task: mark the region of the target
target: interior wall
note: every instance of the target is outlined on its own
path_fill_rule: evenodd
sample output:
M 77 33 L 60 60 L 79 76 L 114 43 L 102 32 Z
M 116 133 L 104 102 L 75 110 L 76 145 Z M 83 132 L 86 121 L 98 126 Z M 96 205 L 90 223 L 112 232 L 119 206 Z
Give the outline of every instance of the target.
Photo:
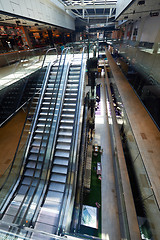
M 116 9 L 116 19 L 122 11 L 134 0 L 117 0 Z
M 149 42 L 154 43 L 155 40 L 157 35 L 160 28 L 160 16 L 154 17 L 149 17 L 151 16 L 147 17 L 146 16 L 145 22 L 143 28 L 142 34 L 140 40 L 140 41 L 145 42 Z
M 57 0 L 51 1 L 53 0 L 4 0 L 0 0 L 0 10 L 4 12 L 9 13 L 28 18 L 32 20 L 36 20 L 55 25 L 69 29 L 74 30 L 75 30 L 75 21 L 73 17 L 65 11 L 64 5 L 59 3 Z

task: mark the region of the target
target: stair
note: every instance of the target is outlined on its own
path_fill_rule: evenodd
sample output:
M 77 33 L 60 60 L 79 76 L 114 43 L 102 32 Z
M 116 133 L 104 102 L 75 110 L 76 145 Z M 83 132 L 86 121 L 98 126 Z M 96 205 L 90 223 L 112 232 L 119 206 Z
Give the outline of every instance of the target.
M 51 233 L 56 233 L 57 228 L 61 209 L 63 201 L 63 195 L 64 195 L 67 178 L 70 154 L 71 145 L 72 141 L 72 134 L 74 125 L 74 121 L 76 110 L 76 106 L 78 91 L 78 86 L 80 74 L 80 65 L 71 65 L 69 72 L 67 85 L 66 88 L 60 122 L 57 137 L 52 168 L 51 172 L 47 195 L 43 207 L 42 207 L 36 224 L 36 228 L 40 228 L 41 224 L 46 225 L 46 228 L 48 228 L 47 217 L 52 212 L 52 217 L 54 224 L 52 229 L 51 227 Z M 52 209 L 51 206 L 56 206 L 55 210 Z M 42 220 L 41 214 L 44 218 Z

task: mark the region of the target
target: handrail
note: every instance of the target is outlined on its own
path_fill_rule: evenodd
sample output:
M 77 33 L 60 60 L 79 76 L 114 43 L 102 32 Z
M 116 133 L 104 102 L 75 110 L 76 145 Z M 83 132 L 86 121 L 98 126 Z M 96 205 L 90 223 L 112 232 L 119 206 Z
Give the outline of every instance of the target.
M 8 173 L 7 177 L 6 177 L 4 182 L 1 187 L 0 190 L 3 188 L 7 181 L 11 172 L 18 153 L 19 148 L 21 141 L 23 135 L 27 120 L 28 115 L 27 115 L 25 123 L 21 134 L 20 138 L 15 154 L 14 158 L 10 167 L 9 173 Z M 35 112 L 36 116 L 35 114 L 34 120 L 35 121 L 36 120 L 38 115 L 36 113 L 39 109 L 39 107 L 38 107 L 42 100 L 42 95 L 44 94 L 44 90 L 46 85 L 48 74 L 49 76 L 49 71 L 51 67 L 51 63 L 47 68 L 46 72 L 44 77 L 43 84 L 41 91 L 42 91 L 41 96 L 41 97 L 38 102 L 36 111 Z M 26 157 L 29 149 L 29 145 L 31 141 L 31 136 L 33 135 L 33 131 L 35 126 L 34 121 L 33 123 L 31 127 L 32 130 L 30 135 L 28 139 L 26 144 L 27 146 L 28 147 L 24 150 L 25 152 L 25 156 L 23 155 L 22 159 L 23 159 L 21 163 L 21 167 L 22 169 L 22 164 L 24 164 L 25 160 Z M 60 61 L 61 62 L 63 51 L 61 55 Z M 23 169 L 20 170 L 18 171 L 22 173 Z M 60 67 L 60 62 L 59 64 Z M 58 68 L 59 70 L 59 67 Z M 57 78 L 57 75 L 56 76 Z M 28 112 L 29 114 L 29 111 Z M 17 179 L 18 181 L 18 178 Z
M 16 73 L 17 70 L 22 67 L 22 69 L 24 69 L 23 74 L 21 79 L 18 80 L 22 80 L 25 79 L 24 85 L 23 87 L 23 91 L 22 90 L 20 96 L 17 97 L 20 97 L 18 102 L 17 105 L 16 110 L 13 112 L 8 116 L 7 117 L 1 124 L 0 122 L 0 127 L 2 127 L 11 117 L 15 115 L 16 112 L 20 110 L 20 108 L 24 106 L 25 104 L 24 102 L 21 107 L 20 105 L 19 107 L 20 103 L 20 99 L 22 98 L 23 92 L 25 88 L 25 84 L 26 85 L 28 81 L 27 80 L 29 77 L 29 75 L 28 75 L 26 80 L 26 70 L 24 66 L 20 66 L 20 64 L 23 58 L 24 59 L 28 58 L 28 53 L 34 53 L 31 55 L 29 55 L 29 59 L 30 59 L 35 56 L 37 56 L 37 55 L 36 51 L 37 52 L 39 53 L 39 51 L 42 57 L 43 53 L 43 51 L 47 48 L 42 49 L 32 49 L 26 50 L 24 51 L 25 55 L 25 56 L 20 57 L 20 58 L 16 64 L 12 72 L 12 74 Z M 40 67 L 40 71 L 42 70 L 46 57 L 48 53 L 49 52 L 55 50 L 57 55 L 57 59 L 58 59 L 58 55 L 57 48 L 51 48 L 47 50 L 44 57 L 41 68 Z M 26 104 L 28 101 L 27 99 Z M 29 101 L 31 99 L 30 97 Z
M 81 96 L 83 88 L 82 87 L 83 83 L 81 80 L 80 83 L 78 87 L 78 92 L 77 97 L 78 103 L 76 104 L 76 108 L 74 121 L 72 133 L 71 146 L 70 154 L 69 159 L 69 164 L 67 172 L 67 180 L 69 180 L 70 181 L 66 181 L 64 193 L 63 199 L 61 205 L 59 220 L 57 231 L 58 234 L 61 233 L 62 229 L 61 229 L 62 227 L 65 214 L 65 210 L 63 206 L 64 205 L 64 201 L 67 202 L 67 197 L 69 193 L 69 188 L 66 194 L 67 186 L 67 182 L 70 182 L 71 178 L 71 176 L 69 176 L 69 172 L 71 172 L 73 167 L 73 160 L 75 152 L 75 147 L 76 147 L 74 142 L 76 142 L 77 128 L 77 122 L 79 118 L 79 108 Z M 79 79 L 83 78 L 82 77 L 82 71 L 84 56 L 84 51 L 86 47 L 83 47 L 82 56 L 81 64 L 80 75 Z
M 58 59 L 58 53 L 57 48 L 51 48 L 47 50 L 44 57 L 41 68 L 43 68 L 44 63 L 47 55 L 48 53 L 49 52 L 53 50 L 56 50 L 57 56 Z M 63 51 L 62 52 L 63 54 Z
M 69 50 L 72 49 L 73 49 L 73 58 L 74 56 L 74 47 L 73 46 L 68 48 Z
M 27 115 L 24 125 L 22 131 L 18 145 L 13 159 L 10 170 L 6 179 L 5 180 L 5 181 L 0 189 L 1 190 L 5 184 L 8 179 L 8 178 L 10 174 L 15 161 L 18 151 L 21 140 L 23 135 L 24 129 L 26 125 L 28 115 Z M 48 66 L 46 73 L 44 77 L 45 81 L 46 79 L 47 75 L 50 68 L 50 66 Z M 45 86 L 44 85 L 46 81 L 44 82 L 43 86 Z M 28 113 L 29 115 L 29 110 Z M 42 88 L 43 91 L 43 87 Z

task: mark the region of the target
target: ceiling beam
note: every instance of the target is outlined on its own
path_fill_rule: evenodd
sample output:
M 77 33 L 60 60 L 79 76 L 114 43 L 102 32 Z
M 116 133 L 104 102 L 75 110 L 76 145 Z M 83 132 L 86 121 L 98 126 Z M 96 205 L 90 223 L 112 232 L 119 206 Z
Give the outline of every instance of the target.
M 101 4 L 103 5 L 97 4 L 93 4 L 95 5 L 71 5 L 64 7 L 68 10 L 70 10 L 74 9 L 72 10 L 77 9 L 93 9 L 93 8 L 97 9 L 101 9 L 106 8 L 104 9 L 109 8 L 115 8 L 116 6 L 116 4 Z
M 103 18 L 105 19 L 110 17 L 110 15 L 99 15 L 95 14 L 97 15 L 90 15 L 84 16 L 85 19 L 89 18 L 90 19 Z M 114 17 L 113 15 L 112 17 Z

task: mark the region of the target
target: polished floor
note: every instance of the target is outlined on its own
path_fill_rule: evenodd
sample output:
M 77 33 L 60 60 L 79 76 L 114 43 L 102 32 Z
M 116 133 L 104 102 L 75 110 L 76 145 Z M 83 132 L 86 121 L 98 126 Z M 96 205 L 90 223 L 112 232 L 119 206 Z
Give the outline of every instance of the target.
M 97 85 L 99 82 L 101 85 L 101 100 L 99 106 L 99 108 L 95 115 L 95 137 L 93 141 L 94 144 L 96 144 L 100 145 L 103 150 L 103 153 L 101 157 L 102 171 L 102 179 L 101 190 L 102 198 L 101 196 L 102 202 L 101 201 L 102 206 L 101 210 L 102 212 L 102 239 L 110 240 L 114 239 L 119 240 L 120 238 L 120 227 L 118 213 L 117 200 L 116 195 L 115 182 L 113 166 L 113 161 L 111 151 L 112 153 L 111 147 L 110 136 L 107 117 L 106 118 L 107 112 L 106 114 L 105 88 L 104 77 L 101 77 L 96 80 Z
M 26 117 L 26 113 L 22 110 L 21 110 L 9 121 L 2 127 L 0 129 L 0 175 L 1 177 L 12 161 L 14 157 L 15 152 L 18 144 L 21 133 L 24 123 Z

